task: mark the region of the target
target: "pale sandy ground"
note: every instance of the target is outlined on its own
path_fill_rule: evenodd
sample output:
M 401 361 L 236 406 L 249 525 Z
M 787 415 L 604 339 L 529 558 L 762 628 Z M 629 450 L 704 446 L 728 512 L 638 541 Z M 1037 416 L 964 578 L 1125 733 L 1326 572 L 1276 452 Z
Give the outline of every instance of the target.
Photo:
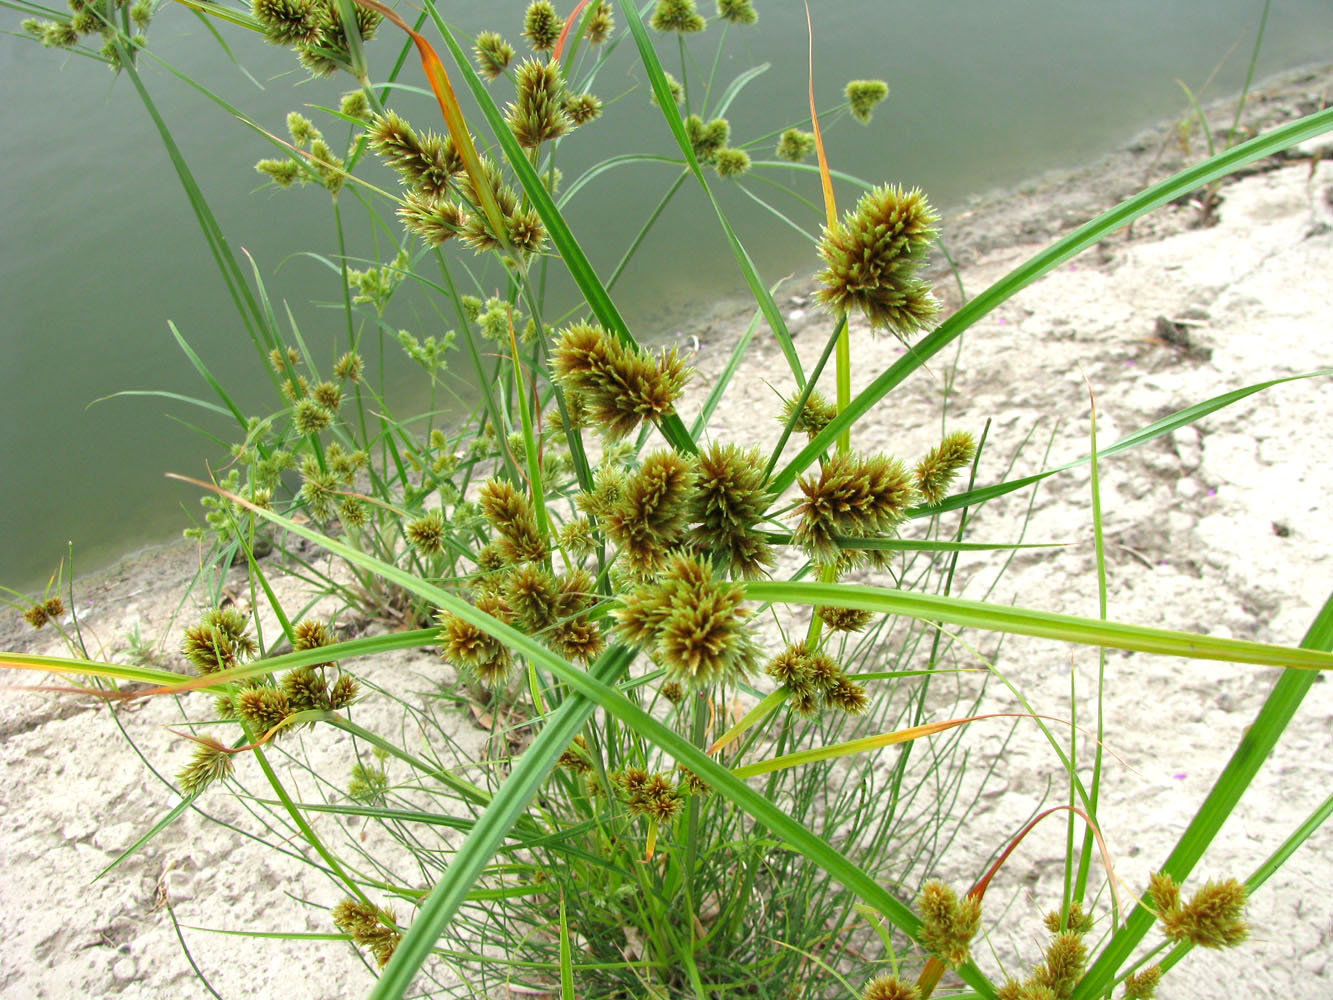
M 952 394 L 950 425 L 975 431 L 993 420 L 980 482 L 998 479 L 1025 435 L 1036 430 L 1015 471 L 1035 470 L 1052 432 L 1052 464 L 1086 454 L 1089 410 L 1085 376 L 1097 394 L 1101 445 L 1184 406 L 1256 381 L 1328 367 L 1333 309 L 1333 163 L 1303 158 L 1277 163 L 1225 188 L 1218 226 L 1192 229 L 1193 207 L 1171 207 L 1086 253 L 992 313 L 969 333 Z M 10 997 L 205 997 L 176 939 L 163 900 L 183 923 L 218 928 L 328 932 L 327 914 L 296 900 L 333 905 L 338 892 L 306 867 L 191 814 L 101 882 L 92 878 L 170 806 L 170 794 L 128 747 L 109 715 L 78 699 L 12 692 L 0 697 L 0 845 L 0 994 Z M 1102 476 L 1112 617 L 1129 622 L 1295 644 L 1332 588 L 1333 467 L 1322 450 L 1333 410 L 1333 382 L 1325 377 L 1278 386 L 1137 451 L 1104 461 Z M 1108 762 L 1100 818 L 1123 878 L 1137 887 L 1169 851 L 1275 680 L 1273 670 L 1111 652 L 1107 659 L 1106 741 L 1127 763 Z M 1158 995 L 1173 1000 L 1333 997 L 1333 901 L 1328 893 L 1333 835 L 1319 830 L 1252 901 L 1253 942 L 1234 953 L 1192 955 L 1167 980 Z M 1077 174 L 1038 179 L 1017 193 L 985 200 L 945 227 L 970 292 L 979 290 L 1060 233 L 1142 182 L 1159 140 L 1147 137 L 1133 149 Z M 1245 877 L 1333 790 L 1333 684 L 1317 683 L 1254 788 L 1200 865 L 1198 877 Z M 332 998 L 365 995 L 372 976 L 343 943 L 243 940 L 186 930 L 192 956 L 222 997 Z M 992 597 L 1027 606 L 1095 616 L 1097 607 L 1087 468 L 1047 480 L 1038 494 L 1027 539 L 1071 544 L 1016 559 Z M 965 885 L 1035 808 L 1061 766 L 1034 729 L 1021 725 L 940 874 Z M 150 639 L 163 635 L 190 570 L 190 554 L 179 548 L 141 556 L 79 588 L 79 614 L 109 652 L 136 626 Z M 1050 823 L 1021 846 L 990 892 L 1015 904 L 989 930 L 994 951 L 1005 962 L 1035 962 L 1044 937 L 1034 918 L 1059 900 L 1064 828 Z M 1092 719 L 1096 653 L 1034 640 L 1008 639 L 994 662 L 1040 711 L 1067 717 L 1071 668 L 1079 684 L 1081 719 Z M 857 446 L 916 456 L 937 440 L 945 357 L 881 404 L 857 431 Z M 785 392 L 782 360 L 762 335 L 719 412 L 716 435 L 765 442 L 775 431 L 752 418 L 772 408 L 767 380 Z M 153 764 L 169 775 L 183 762 L 188 745 L 162 728 L 181 719 L 172 704 L 154 701 L 119 717 Z M 682 335 L 702 337 L 696 403 L 749 312 L 724 303 Z M 1271 123 L 1319 106 L 1331 77 L 1326 73 L 1297 80 L 1254 110 Z M 425 654 L 361 666 L 375 680 L 420 689 L 444 670 Z M 780 296 L 808 363 L 822 344 L 826 323 L 792 286 Z M 986 507 L 972 529 L 976 540 L 1014 540 L 1027 493 Z M 855 331 L 858 385 L 892 362 L 900 348 Z M 979 597 L 994 576 L 997 560 L 970 556 L 961 562 L 962 595 Z M 323 732 L 304 740 L 313 758 L 345 768 L 346 746 Z M 30 637 L 6 620 L 0 648 L 56 653 L 46 636 Z M 1002 723 L 979 723 L 968 735 L 978 756 L 993 756 L 1005 730 Z M 1157 339 L 1157 317 L 1188 321 L 1189 350 Z M 992 682 L 984 710 L 1014 711 L 1017 703 Z M 392 725 L 388 707 L 370 702 L 360 713 L 367 725 Z M 202 803 L 210 812 L 237 813 L 216 793 Z M 1172 150 L 1150 169 L 1158 176 L 1181 157 Z M 482 737 L 460 720 L 465 751 Z M 977 953 L 989 970 L 996 963 L 983 943 Z M 33 682 L 11 670 L 5 683 Z

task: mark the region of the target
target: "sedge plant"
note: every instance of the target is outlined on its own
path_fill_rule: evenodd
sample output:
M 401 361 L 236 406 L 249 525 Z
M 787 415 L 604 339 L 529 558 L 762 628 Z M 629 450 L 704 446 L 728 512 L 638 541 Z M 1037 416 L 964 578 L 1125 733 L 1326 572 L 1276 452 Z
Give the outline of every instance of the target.
M 717 93 L 722 48 L 762 14 L 749 0 L 722 0 L 711 18 L 692 1 L 531 3 L 520 21 L 464 38 L 431 3 L 415 26 L 376 0 L 257 0 L 250 6 L 192 2 L 198 13 L 291 49 L 304 72 L 348 80 L 340 108 L 290 115 L 255 167 L 266 183 L 324 187 L 342 243 L 354 201 L 393 242 L 378 259 L 321 258 L 340 278 L 345 343 L 327 357 L 289 315 L 280 321 L 258 269 L 240 266 L 135 67 L 152 54 L 136 7 L 82 2 L 69 18 L 17 2 L 40 41 L 102 59 L 128 78 L 151 111 L 275 395 L 269 413 L 244 414 L 177 328 L 173 333 L 238 429 L 229 469 L 201 485 L 215 577 L 237 560 L 250 580 L 251 608 L 205 606 L 180 638 L 191 672 L 7 653 L 6 665 L 152 684 L 145 696 L 182 696 L 193 746 L 172 784 L 181 797 L 133 851 L 205 796 L 233 794 L 261 815 L 271 845 L 297 841 L 339 892 L 327 922 L 379 972 L 371 997 L 526 992 L 595 997 L 811 996 L 911 1000 L 952 992 L 1009 1000 L 1148 996 L 1189 948 L 1242 945 L 1245 898 L 1263 879 L 1198 882 L 1194 868 L 1319 672 L 1333 665 L 1333 604 L 1297 649 L 964 599 L 951 593 L 959 553 L 1016 546 L 968 539 L 973 512 L 1061 470 L 1018 479 L 994 476 L 982 428 L 946 426 L 929 450 L 900 456 L 860 448 L 857 434 L 875 406 L 990 311 L 1049 270 L 1133 219 L 1246 163 L 1333 127 L 1327 110 L 1226 150 L 1089 221 L 944 318 L 922 269 L 940 234 L 927 193 L 880 178 L 839 211 L 822 128 L 841 116 L 866 124 L 888 85 L 854 79 L 836 109 L 808 109 L 755 140 L 735 135 L 725 114 L 748 77 Z M 932 880 L 970 803 L 962 776 L 986 765 L 968 750 L 984 689 L 939 711 L 941 677 L 981 663 L 958 629 L 1286 668 L 1242 747 L 1159 874 L 1129 897 L 1091 892 L 1087 872 L 1102 848 L 1096 793 L 1067 756 L 1069 804 L 1045 810 L 1020 831 L 994 830 L 998 861 L 969 886 Z M 756 320 L 695 415 L 687 409 L 691 359 L 634 337 L 611 292 L 684 186 L 698 187 L 754 299 Z M 809 250 L 828 338 L 809 370 L 716 191 L 766 173 L 779 192 L 793 170 L 820 179 L 822 231 Z M 1019 976 L 996 976 L 977 961 L 989 881 L 1030 829 L 1054 816 L 1083 831 L 1064 900 L 1053 902 L 1046 952 Z M 559 152 L 600 117 L 599 73 L 615 45 L 636 53 L 650 91 L 641 104 L 678 155 L 620 157 L 565 182 Z M 615 268 L 599 274 L 566 216 L 570 201 L 632 163 L 666 164 L 672 177 Z M 724 438 L 711 420 L 761 322 L 780 348 L 791 393 L 774 401 L 777 446 Z M 417 647 L 438 653 L 440 676 L 417 692 L 379 682 L 375 656 Z M 1273 383 L 1199 402 L 1088 455 L 1090 463 L 1152 440 Z M 397 417 L 380 359 L 398 349 L 429 386 L 424 414 Z M 910 348 L 854 395 L 855 340 L 868 327 Z M 405 286 L 432 296 L 449 330 L 396 330 L 385 314 Z M 301 748 L 336 731 L 354 748 L 340 773 L 315 770 Z M 464 753 L 450 724 L 460 705 L 488 721 L 485 753 Z M 477 393 L 469 413 L 447 417 L 438 409 L 460 367 Z M 370 83 L 382 62 L 393 81 L 422 69 L 432 102 Z M 299 577 L 313 595 L 305 607 L 283 607 L 272 584 L 278 571 Z M 558 316 L 545 279 L 558 269 L 578 288 L 578 304 Z M 380 732 L 361 723 L 368 698 L 393 705 L 404 725 Z M 24 610 L 34 628 L 61 616 L 60 598 L 47 595 Z M 328 817 L 364 821 L 373 838 L 340 837 Z M 259 637 L 252 612 L 263 604 L 283 634 Z M 1284 858 L 1324 819 L 1320 814 L 1291 835 Z M 362 167 L 374 158 L 394 173 L 391 185 Z M 1142 944 L 1156 920 L 1166 943 Z M 888 767 L 876 751 L 906 747 Z M 353 636 L 374 619 L 393 628 Z

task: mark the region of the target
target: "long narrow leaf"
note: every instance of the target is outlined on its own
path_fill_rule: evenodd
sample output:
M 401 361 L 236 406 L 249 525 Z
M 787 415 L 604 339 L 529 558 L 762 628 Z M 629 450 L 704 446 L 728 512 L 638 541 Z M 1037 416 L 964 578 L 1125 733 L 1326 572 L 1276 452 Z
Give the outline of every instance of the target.
M 923 593 L 858 585 L 811 582 L 751 581 L 743 585 L 749 599 L 762 602 L 838 606 L 950 623 L 955 625 L 1163 655 L 1315 670 L 1333 669 L 1333 654 L 1314 649 L 1289 647 L 1140 626 Z

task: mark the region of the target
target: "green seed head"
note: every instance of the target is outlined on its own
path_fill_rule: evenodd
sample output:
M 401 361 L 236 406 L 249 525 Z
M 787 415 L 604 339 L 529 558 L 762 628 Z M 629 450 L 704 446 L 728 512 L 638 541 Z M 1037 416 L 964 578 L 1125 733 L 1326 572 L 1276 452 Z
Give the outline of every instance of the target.
M 888 84 L 881 80 L 853 80 L 846 85 L 845 95 L 850 105 L 850 109 L 854 117 L 863 124 L 867 124 L 871 121 L 873 109 L 889 95 Z
M 706 26 L 706 20 L 698 13 L 694 0 L 659 0 L 650 22 L 651 27 L 655 30 L 664 32 L 673 31 L 681 34 L 702 32 Z
M 514 57 L 516 51 L 502 36 L 495 32 L 483 32 L 477 36 L 474 46 L 474 52 L 479 71 L 485 77 L 492 80 L 503 74 Z
M 523 33 L 534 51 L 541 52 L 551 51 L 558 40 L 563 25 L 553 5 L 547 0 L 535 0 L 529 6 L 525 14 Z

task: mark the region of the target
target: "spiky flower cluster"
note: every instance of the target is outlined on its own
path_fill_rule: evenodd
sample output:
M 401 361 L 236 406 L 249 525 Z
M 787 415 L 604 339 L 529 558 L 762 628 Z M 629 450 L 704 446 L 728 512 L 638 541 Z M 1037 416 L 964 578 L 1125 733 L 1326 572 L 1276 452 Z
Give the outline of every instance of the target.
M 516 102 L 509 104 L 507 123 L 519 143 L 527 149 L 535 149 L 543 143 L 565 135 L 574 125 L 565 109 L 565 88 L 558 64 L 528 58 L 516 70 Z
M 800 401 L 799 392 L 784 401 L 783 413 L 780 419 L 785 424 L 792 421 L 793 430 L 807 434 L 811 439 L 823 430 L 837 415 L 836 407 L 819 392 L 812 390 L 798 413 L 797 406 Z
M 407 121 L 393 111 L 373 117 L 367 131 L 370 145 L 399 176 L 403 183 L 428 198 L 439 197 L 448 192 L 463 168 L 463 162 L 451 138 L 431 133 L 419 136 Z
M 602 44 L 608 39 L 614 27 L 614 18 L 610 0 L 598 0 L 593 10 L 584 22 L 586 26 L 586 36 L 591 44 Z
M 228 778 L 233 772 L 232 754 L 217 741 L 206 737 L 199 737 L 197 747 L 191 760 L 179 773 L 177 779 L 185 796 L 196 796 L 214 782 Z
M 1043 959 L 1023 982 L 1009 979 L 998 992 L 999 1000 L 1068 1000 L 1087 966 L 1087 950 L 1082 939 L 1092 928 L 1092 918 L 1077 901 L 1072 901 L 1066 916 L 1055 910 L 1044 917 L 1044 924 L 1052 936 Z
M 976 455 L 976 444 L 970 433 L 959 431 L 947 435 L 940 444 L 929 451 L 918 463 L 913 472 L 913 479 L 917 490 L 927 504 L 938 504 L 944 497 L 945 491 L 959 470 L 968 465 Z
M 715 164 L 718 157 L 727 147 L 730 136 L 729 122 L 724 118 L 716 118 L 706 122 L 699 115 L 693 114 L 684 120 L 685 131 L 695 155 L 701 164 Z
M 888 84 L 881 80 L 854 80 L 848 82 L 845 88 L 845 95 L 849 103 L 851 112 L 855 118 L 863 124 L 867 124 L 871 121 L 873 109 L 889 95 Z
M 314 75 L 328 75 L 341 68 L 349 68 L 351 61 L 350 51 L 339 8 L 335 0 L 252 0 L 252 12 L 270 42 L 294 47 L 303 66 Z M 380 13 L 354 5 L 355 27 L 363 41 L 370 41 L 383 19 Z
M 47 47 L 70 48 L 80 43 L 84 36 L 100 35 L 103 43 L 97 53 L 112 70 L 119 72 L 127 55 L 131 62 L 146 43 L 144 34 L 154 13 L 153 0 L 117 0 L 114 4 L 97 0 L 68 0 L 69 19 L 53 20 L 26 18 L 21 23 L 22 29 Z M 128 7 L 129 20 L 138 31 L 131 36 L 122 30 L 121 12 Z
M 744 589 L 717 579 L 708 563 L 692 556 L 675 555 L 661 578 L 631 589 L 615 617 L 625 641 L 647 648 L 654 661 L 666 670 L 668 679 L 695 688 L 741 680 L 752 673 L 758 654 L 746 623 L 748 615 L 741 606 L 745 599 Z
M 745 25 L 752 25 L 757 23 L 758 15 L 753 6 L 752 0 L 718 0 L 717 11 L 719 17 L 730 22 Z
M 904 981 L 893 975 L 887 974 L 870 979 L 863 988 L 861 1000 L 919 1000 L 920 995 L 915 985 Z
M 723 178 L 729 178 L 741 175 L 748 171 L 751 165 L 751 160 L 748 154 L 744 150 L 732 148 L 719 150 L 715 157 L 715 168 L 719 176 Z
M 706 26 L 706 20 L 698 13 L 694 0 L 659 0 L 650 22 L 651 27 L 655 30 L 664 32 L 673 31 L 683 34 L 702 32 Z
M 552 353 L 551 364 L 554 377 L 563 389 L 578 396 L 592 418 L 612 440 L 623 438 L 637 428 L 643 420 L 658 420 L 674 412 L 674 404 L 688 379 L 688 374 L 676 351 L 664 349 L 656 359 L 634 347 L 623 345 L 604 329 L 585 323 L 577 323 L 560 333 Z
M 1173 943 L 1188 941 L 1198 946 L 1215 949 L 1233 947 L 1248 939 L 1248 927 L 1243 918 L 1247 895 L 1246 887 L 1237 880 L 1209 881 L 1195 893 L 1188 903 L 1183 902 L 1178 886 L 1170 875 L 1163 872 L 1152 876 L 1150 882 L 1151 895 L 1165 934 Z
M 248 623 L 240 613 L 230 608 L 208 610 L 199 624 L 187 627 L 182 647 L 185 658 L 204 674 L 230 669 L 257 652 L 257 645 L 247 632 Z
M 504 563 L 511 564 L 545 560 L 548 548 L 538 529 L 536 515 L 531 500 L 507 480 L 491 479 L 480 490 L 478 500 L 483 515 L 491 527 L 499 536 L 495 543 Z
M 604 638 L 599 625 L 587 616 L 596 601 L 595 581 L 585 570 L 576 569 L 559 578 L 543 567 L 532 563 L 514 567 L 492 582 L 516 623 L 528 634 L 542 638 L 550 648 L 571 659 L 591 662 L 604 649 Z
M 523 33 L 534 51 L 543 52 L 552 50 L 558 40 L 562 27 L 562 22 L 553 5 L 547 0 L 533 0 L 526 10 L 524 22 Z
M 803 641 L 790 646 L 766 665 L 766 672 L 781 684 L 790 694 L 792 709 L 807 717 L 816 713 L 821 702 L 826 706 L 850 714 L 861 714 L 868 706 L 868 698 L 864 688 L 847 677 L 840 665 L 828 654 L 820 650 L 811 650 Z
M 743 449 L 736 446 L 714 443 L 704 450 L 698 458 L 696 488 L 690 519 L 697 523 L 690 533 L 690 539 L 697 550 L 712 556 L 715 566 L 736 576 L 754 578 L 762 575 L 773 562 L 772 547 L 756 527 L 764 516 L 769 499 L 764 487 L 763 462 L 757 448 Z
M 438 616 L 440 649 L 442 657 L 490 688 L 499 688 L 506 681 L 513 666 L 513 660 L 509 650 L 503 643 L 479 627 L 451 612 L 443 611 Z M 478 599 L 477 607 L 503 622 L 509 623 L 508 609 L 499 598 L 484 596 Z
M 776 150 L 776 156 L 794 162 L 802 161 L 816 149 L 816 142 L 814 134 L 793 128 L 789 128 L 781 134 Z
M 576 735 L 573 744 L 561 754 L 557 761 L 557 766 L 564 768 L 578 774 L 588 774 L 593 770 L 586 741 L 582 735 Z
M 309 146 L 309 155 L 303 158 L 298 152 L 287 158 L 258 160 L 254 165 L 256 172 L 263 174 L 279 186 L 286 188 L 298 182 L 303 186 L 314 181 L 321 183 L 332 193 L 340 190 L 345 179 L 344 161 L 335 154 L 320 132 L 308 118 L 296 112 L 289 112 L 286 124 L 296 151 Z
M 613 475 L 603 475 L 598 482 L 604 505 L 599 516 L 604 533 L 618 548 L 624 566 L 637 577 L 644 578 L 659 572 L 671 553 L 683 546 L 691 510 L 696 474 L 693 463 L 674 451 L 664 450 L 647 454 L 637 472 L 620 479 Z M 614 502 L 609 498 L 611 489 L 615 494 Z
M 1123 1000 L 1153 1000 L 1157 987 L 1161 981 L 1162 971 L 1160 965 L 1153 964 L 1135 973 L 1128 974 L 1124 981 Z
M 61 598 L 57 597 L 52 597 L 39 604 L 35 604 L 25 611 L 23 617 L 33 629 L 39 629 L 45 626 L 48 621 L 56 620 L 64 614 L 65 607 Z
M 479 253 L 508 245 L 525 254 L 538 252 L 546 240 L 546 230 L 534 208 L 524 206 L 515 191 L 488 157 L 480 157 L 480 180 L 463 170 L 462 160 L 450 138 L 428 134 L 422 139 L 401 116 L 391 113 L 374 118 L 368 131 L 372 145 L 398 173 L 409 187 L 398 213 L 405 226 L 433 247 L 457 236 Z M 480 183 L 498 207 L 504 233 L 497 233 L 482 205 Z M 557 94 L 556 111 L 563 117 L 563 88 Z
M 401 940 L 402 934 L 397 928 L 395 915 L 391 911 L 367 902 L 350 899 L 346 899 L 335 906 L 332 912 L 333 921 L 338 928 L 349 935 L 355 943 L 368 949 L 381 969 L 388 963 Z
M 967 962 L 970 954 L 970 943 L 980 928 L 981 904 L 979 899 L 969 896 L 960 901 L 952 890 L 941 882 L 933 880 L 924 884 L 917 905 L 923 919 L 919 939 L 929 952 L 940 958 L 947 967 L 956 968 Z
M 818 475 L 803 477 L 799 484 L 806 499 L 796 509 L 800 522 L 793 534 L 793 541 L 804 547 L 815 561 L 825 564 L 836 564 L 841 552 L 836 538 L 871 538 L 887 534 L 899 523 L 917 495 L 909 474 L 899 460 L 881 455 L 861 456 L 840 453 L 832 456 L 823 464 Z
M 417 552 L 428 557 L 440 555 L 444 551 L 446 536 L 446 524 L 442 510 L 436 508 L 421 517 L 408 522 L 404 530 L 409 542 Z
M 695 687 L 738 681 L 751 674 L 759 655 L 747 626 L 748 615 L 743 608 L 744 592 L 739 585 L 719 580 L 707 562 L 692 556 L 676 554 L 660 579 L 634 587 L 624 598 L 623 607 L 614 613 L 623 637 L 632 644 L 643 646 L 665 671 L 669 680 Z
M 830 630 L 834 632 L 854 633 L 863 631 L 867 627 L 874 616 L 872 612 L 860 609 L 832 606 L 821 606 L 818 610 L 819 616 Z
M 515 55 L 515 49 L 499 33 L 489 31 L 480 33 L 475 40 L 474 51 L 480 74 L 489 79 L 495 79 L 504 73 Z
M 817 250 L 827 265 L 817 276 L 822 285 L 815 296 L 836 314 L 845 314 L 853 307 L 861 310 L 872 326 L 886 328 L 903 337 L 929 325 L 939 307 L 928 286 L 916 273 L 937 233 L 934 225 L 939 219 L 919 188 L 906 192 L 898 186 L 882 186 L 863 195 L 854 211 L 846 213 L 841 221 L 824 230 Z
M 670 822 L 679 812 L 683 804 L 683 798 L 667 774 L 655 773 L 651 774 L 642 768 L 632 767 L 612 775 L 611 780 L 621 795 L 632 815 L 647 817 L 661 823 Z

